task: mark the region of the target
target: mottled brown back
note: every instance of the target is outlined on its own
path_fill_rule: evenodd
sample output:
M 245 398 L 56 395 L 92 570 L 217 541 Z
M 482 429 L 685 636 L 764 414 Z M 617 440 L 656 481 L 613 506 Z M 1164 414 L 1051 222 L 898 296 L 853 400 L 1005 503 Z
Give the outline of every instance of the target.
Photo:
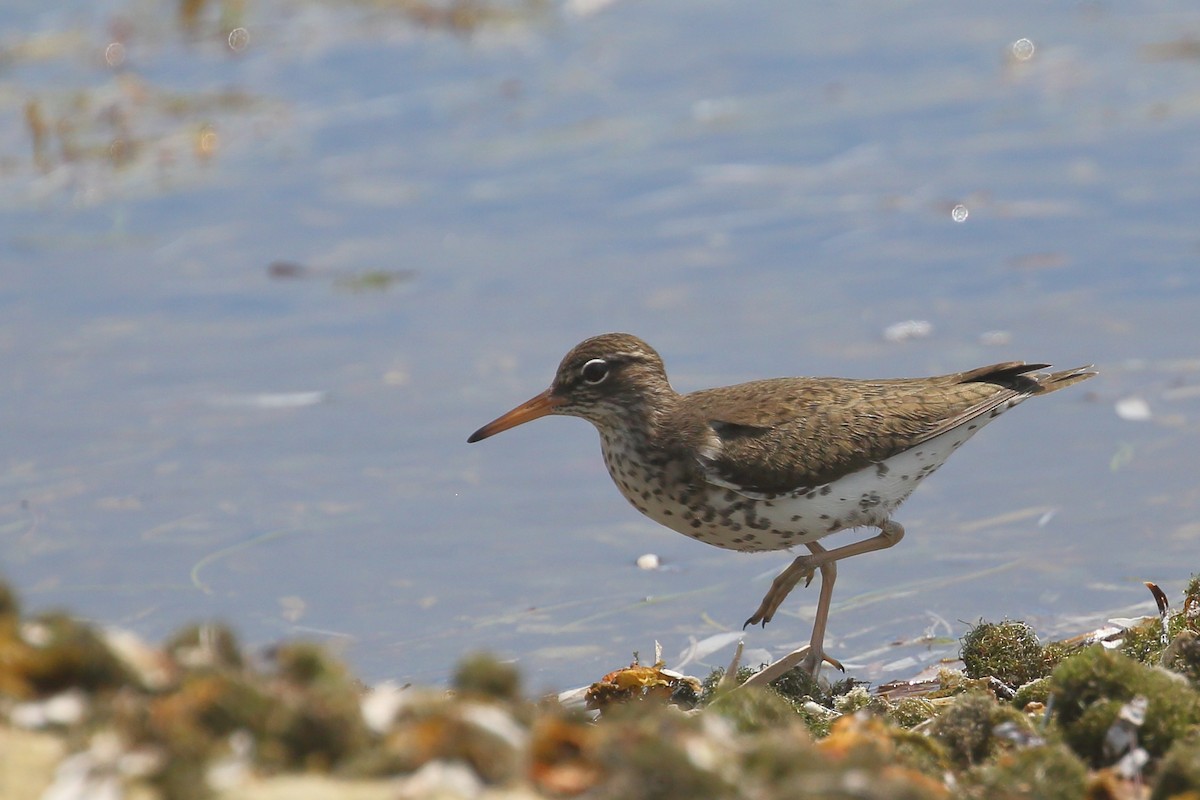
M 1095 375 L 1087 367 L 1047 374 L 1035 373 L 1048 365 L 1007 362 L 956 374 L 916 379 L 859 380 L 832 378 L 780 378 L 700 391 L 682 397 L 665 428 L 682 433 L 678 444 L 691 451 L 702 451 L 715 433 L 721 444 L 702 468 L 715 472 L 722 480 L 756 492 L 774 493 L 821 485 L 881 461 L 962 424 L 973 430 L 971 421 L 1000 408 L 1007 408 L 1034 394 L 1054 391 Z

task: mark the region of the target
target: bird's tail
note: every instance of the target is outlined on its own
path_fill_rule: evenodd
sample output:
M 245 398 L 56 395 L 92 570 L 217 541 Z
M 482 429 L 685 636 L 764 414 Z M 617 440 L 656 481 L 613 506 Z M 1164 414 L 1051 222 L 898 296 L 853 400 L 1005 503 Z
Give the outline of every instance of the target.
M 1037 387 L 1033 393 L 1047 393 L 1055 391 L 1093 377 L 1099 374 L 1092 364 L 1079 367 L 1048 373 L 1039 373 L 1027 376 L 1036 382 Z
M 1043 363 L 1029 363 L 1015 361 L 996 364 L 962 373 L 955 376 L 960 383 L 978 382 L 993 384 L 1026 396 L 1036 394 L 1052 392 L 1097 375 L 1096 370 L 1090 365 L 1049 373 L 1037 372 L 1051 365 Z

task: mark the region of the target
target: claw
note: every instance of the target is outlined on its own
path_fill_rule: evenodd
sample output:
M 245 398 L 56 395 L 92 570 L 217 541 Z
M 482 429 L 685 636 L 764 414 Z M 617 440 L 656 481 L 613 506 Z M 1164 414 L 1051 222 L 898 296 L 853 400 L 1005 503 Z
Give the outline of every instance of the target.
M 765 628 L 766 623 L 769 621 L 769 618 L 761 617 L 760 617 L 758 613 L 746 620 L 743 626 L 743 631 L 752 625 L 759 624 L 761 621 L 761 627 Z

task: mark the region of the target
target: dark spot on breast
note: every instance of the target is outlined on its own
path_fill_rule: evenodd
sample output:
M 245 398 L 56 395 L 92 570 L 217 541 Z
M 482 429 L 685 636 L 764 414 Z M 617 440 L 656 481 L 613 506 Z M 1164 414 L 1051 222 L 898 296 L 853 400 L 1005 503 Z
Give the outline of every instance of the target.
M 826 485 L 820 488 L 820 494 L 825 497 L 831 493 L 832 489 L 830 485 Z
M 876 473 L 878 477 L 883 477 L 889 473 L 889 469 L 885 463 L 879 462 L 876 466 Z
M 878 503 L 872 503 L 868 497 L 864 496 L 865 497 L 860 498 L 858 505 L 861 510 L 865 511 Z
M 791 521 L 794 522 L 798 522 L 802 520 L 802 516 L 798 514 L 791 516 Z

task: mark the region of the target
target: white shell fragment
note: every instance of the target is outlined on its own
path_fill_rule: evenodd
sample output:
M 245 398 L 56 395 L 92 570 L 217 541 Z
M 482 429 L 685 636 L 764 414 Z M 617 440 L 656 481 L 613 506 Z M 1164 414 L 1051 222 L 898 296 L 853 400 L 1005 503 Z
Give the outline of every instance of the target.
M 655 554 L 649 553 L 639 556 L 636 561 L 636 564 L 639 569 L 646 570 L 658 570 L 661 566 L 661 559 Z
M 1132 396 L 1117 401 L 1115 405 L 1115 409 L 1118 416 L 1124 419 L 1132 421 L 1146 421 L 1151 419 L 1153 415 L 1149 405 L 1142 397 Z

